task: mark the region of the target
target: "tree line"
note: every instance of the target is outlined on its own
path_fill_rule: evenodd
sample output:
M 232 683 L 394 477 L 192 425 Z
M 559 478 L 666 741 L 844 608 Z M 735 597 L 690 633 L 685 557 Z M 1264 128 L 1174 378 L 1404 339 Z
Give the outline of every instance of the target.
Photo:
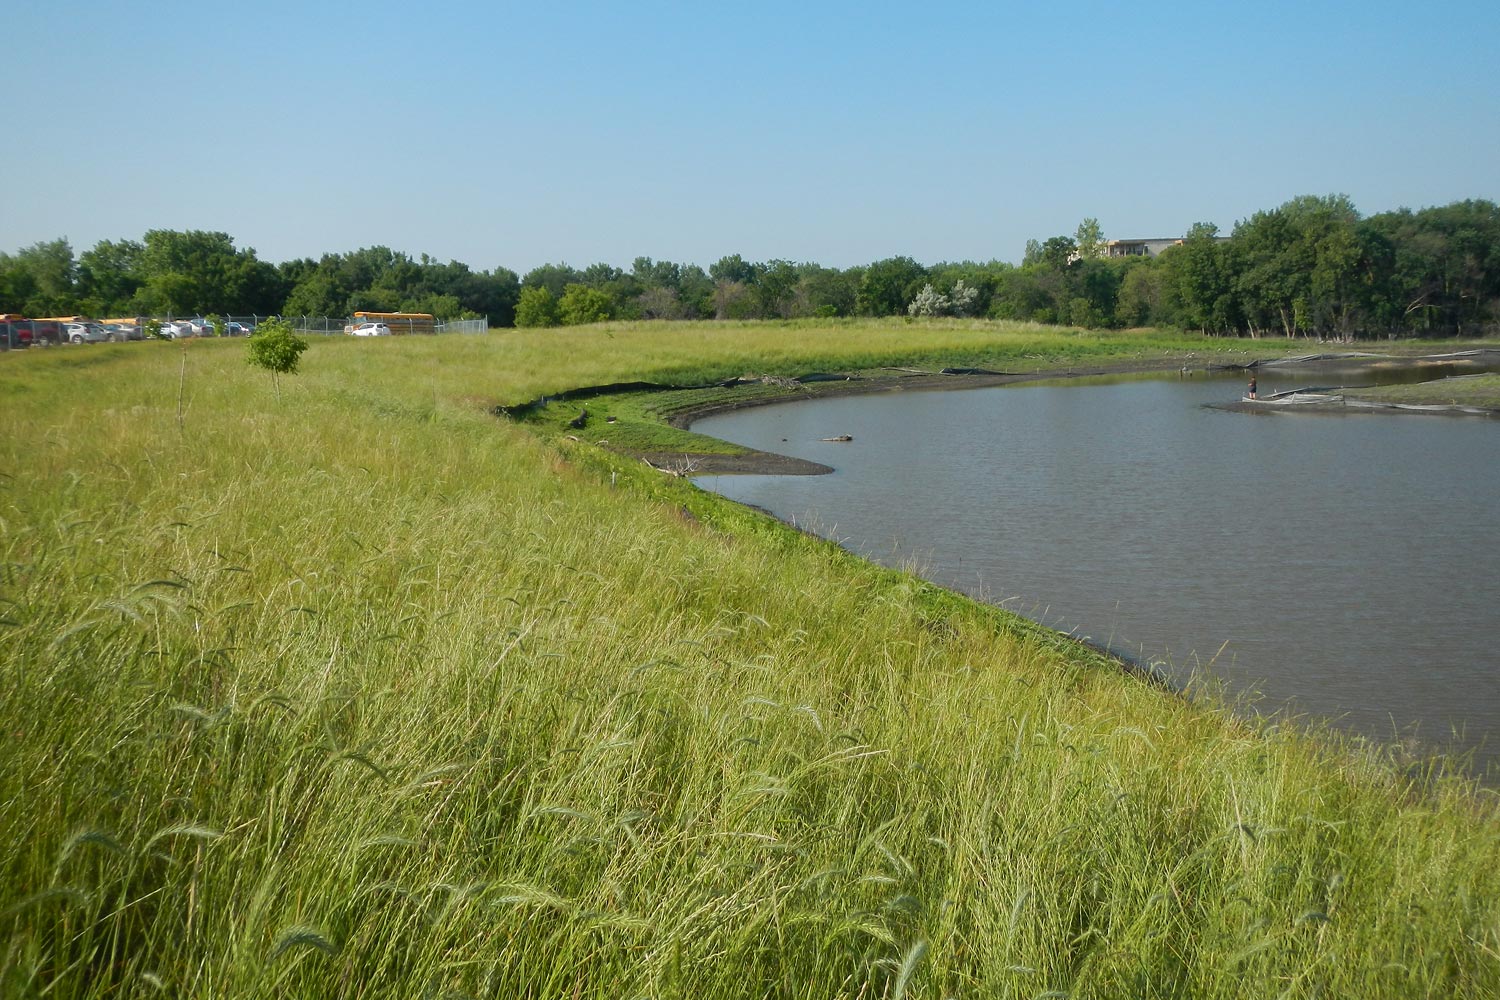
M 1415 211 L 1404 209 L 1363 218 L 1346 196 L 1302 196 L 1237 223 L 1226 239 L 1212 223 L 1198 223 L 1160 256 L 1113 257 L 1098 221 L 1086 218 L 1073 234 L 1028 242 L 1022 262 L 946 262 L 927 266 L 903 255 L 845 269 L 779 259 L 757 262 L 726 255 L 708 267 L 637 257 L 628 270 L 600 262 L 580 269 L 561 263 L 542 265 L 521 276 L 505 268 L 483 271 L 378 247 L 270 264 L 219 232 L 152 230 L 141 240 L 104 241 L 75 258 L 67 240 L 44 242 L 0 257 L 0 310 L 33 315 L 281 314 L 342 316 L 358 310 L 427 312 L 445 318 L 485 315 L 495 326 L 547 327 L 611 320 L 758 319 L 865 316 L 984 317 L 1098 328 L 1169 326 L 1223 335 L 1353 337 L 1481 335 L 1500 325 L 1500 208 L 1490 201 L 1471 200 Z
M 29 316 L 86 315 L 97 317 L 134 315 L 346 316 L 357 310 L 430 313 L 445 319 L 486 316 L 503 325 L 511 323 L 520 285 L 517 275 L 503 268 L 477 273 L 461 262 L 440 262 L 423 255 L 417 259 L 382 246 L 274 264 L 260 259 L 253 248 L 236 248 L 231 236 L 223 232 L 151 230 L 140 240 L 104 241 L 76 256 L 66 239 L 40 242 L 12 254 L 0 253 L 0 310 Z

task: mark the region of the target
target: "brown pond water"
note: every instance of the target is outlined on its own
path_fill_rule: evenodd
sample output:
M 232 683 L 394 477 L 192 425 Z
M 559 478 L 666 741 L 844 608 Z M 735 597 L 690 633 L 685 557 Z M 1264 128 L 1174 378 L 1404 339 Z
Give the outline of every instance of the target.
M 1381 414 L 1234 414 L 1205 406 L 1239 399 L 1243 375 L 1191 377 L 1133 377 L 958 391 L 903 392 L 821 399 L 720 414 L 693 424 L 701 433 L 834 466 L 830 476 L 704 476 L 699 485 L 771 512 L 884 564 L 902 566 L 1185 679 L 1196 669 L 1222 679 L 1236 692 L 1259 691 L 1262 711 L 1289 706 L 1381 739 L 1416 735 L 1434 744 L 1476 748 L 1481 767 L 1500 759 L 1500 420 Z M 1377 379 L 1266 370 L 1259 375 L 1262 394 L 1303 385 L 1369 384 Z M 818 440 L 848 433 L 847 444 Z M 1413 377 L 1383 372 L 1380 382 Z

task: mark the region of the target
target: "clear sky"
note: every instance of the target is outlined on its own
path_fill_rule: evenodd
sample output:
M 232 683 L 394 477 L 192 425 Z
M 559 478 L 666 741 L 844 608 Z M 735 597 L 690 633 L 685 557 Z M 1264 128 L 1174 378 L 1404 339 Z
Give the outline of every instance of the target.
M 729 253 L 847 267 L 903 253 L 920 261 L 1020 259 L 1027 239 L 1072 234 L 1081 219 L 1096 216 L 1108 238 L 1177 236 L 1198 220 L 1229 230 L 1238 220 L 1302 194 L 1347 193 L 1364 214 L 1500 196 L 1500 6 L 1493 0 L 1410 2 L 931 2 L 584 3 L 424 2 L 0 0 L 5 50 L 0 106 L 0 251 L 65 236 L 79 253 L 102 239 L 139 239 L 150 228 L 223 230 L 271 262 L 374 245 L 523 273 L 542 262 L 628 266 L 636 255 L 706 265 Z

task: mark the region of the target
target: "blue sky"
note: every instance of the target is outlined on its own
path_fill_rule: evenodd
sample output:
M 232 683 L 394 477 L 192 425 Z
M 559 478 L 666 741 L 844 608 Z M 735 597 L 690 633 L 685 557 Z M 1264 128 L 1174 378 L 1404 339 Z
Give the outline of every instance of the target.
M 0 251 L 66 236 L 78 253 L 102 239 L 140 238 L 148 228 L 222 230 L 272 262 L 373 245 L 522 272 L 544 262 L 629 264 L 636 255 L 707 265 L 727 254 L 851 266 L 902 253 L 922 261 L 1020 259 L 1026 240 L 1073 232 L 1081 218 L 1098 217 L 1107 237 L 1174 236 L 1201 220 L 1229 229 L 1238 220 L 1302 194 L 1347 193 L 1364 213 L 1500 196 L 1500 3 L 1403 3 L 930 3 L 567 3 L 214 3 L 0 0 L 8 52 L 0 116 L 9 149 L 0 160 Z

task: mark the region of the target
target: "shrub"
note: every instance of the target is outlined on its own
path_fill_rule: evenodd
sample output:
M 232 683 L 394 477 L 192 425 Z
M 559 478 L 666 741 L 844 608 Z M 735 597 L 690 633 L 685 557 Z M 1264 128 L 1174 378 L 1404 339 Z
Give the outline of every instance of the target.
M 279 402 L 279 375 L 296 373 L 301 353 L 309 347 L 306 341 L 295 335 L 289 323 L 282 319 L 274 318 L 263 321 L 249 339 L 247 362 L 253 366 L 262 368 L 272 373 L 276 394 Z

